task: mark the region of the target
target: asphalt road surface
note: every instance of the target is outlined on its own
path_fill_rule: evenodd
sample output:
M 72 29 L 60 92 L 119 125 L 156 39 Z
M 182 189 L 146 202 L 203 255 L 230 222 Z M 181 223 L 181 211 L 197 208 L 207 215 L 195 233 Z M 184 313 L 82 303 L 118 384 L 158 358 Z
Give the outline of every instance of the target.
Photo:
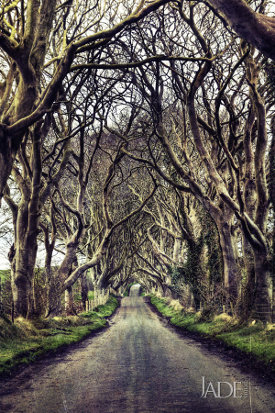
M 112 320 L 112 324 L 109 329 L 96 336 L 86 340 L 71 350 L 58 356 L 37 362 L 25 369 L 15 377 L 5 382 L 0 383 L 0 412 L 27 413 L 57 413 L 61 412 L 84 413 L 122 413 L 173 412 L 240 413 L 268 413 L 275 412 L 274 388 L 263 380 L 250 377 L 237 368 L 237 363 L 226 361 L 208 350 L 201 344 L 189 338 L 180 337 L 177 333 L 166 327 L 156 314 L 145 304 L 143 298 L 138 296 L 138 286 L 132 288 L 130 296 L 123 299 L 121 307 Z

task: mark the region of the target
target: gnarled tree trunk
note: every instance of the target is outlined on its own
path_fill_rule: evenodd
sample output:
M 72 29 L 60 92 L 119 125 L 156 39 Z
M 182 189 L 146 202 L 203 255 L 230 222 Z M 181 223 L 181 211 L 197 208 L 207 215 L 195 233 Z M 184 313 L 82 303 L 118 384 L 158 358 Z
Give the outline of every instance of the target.
M 264 250 L 254 250 L 254 260 L 256 279 L 256 289 L 254 307 L 252 314 L 258 319 L 262 320 L 264 322 L 271 322 L 272 318 L 271 306 L 269 293 L 269 289 L 270 275 L 270 265 L 268 261 L 266 251 Z

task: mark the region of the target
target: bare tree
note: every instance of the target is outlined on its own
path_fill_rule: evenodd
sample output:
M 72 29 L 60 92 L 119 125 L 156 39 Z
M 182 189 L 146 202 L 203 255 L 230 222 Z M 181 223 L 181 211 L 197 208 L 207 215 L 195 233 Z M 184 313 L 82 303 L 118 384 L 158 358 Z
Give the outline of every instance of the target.
M 94 51 L 98 50 L 98 57 L 104 57 L 104 48 L 126 27 L 141 20 L 148 14 L 166 4 L 169 0 L 157 0 L 153 2 L 141 1 L 133 2 L 131 10 L 116 1 L 94 2 L 86 0 L 80 4 L 73 0 L 64 3 L 60 1 L 51 1 L 29 0 L 20 2 L 4 3 L 1 7 L 1 26 L 0 41 L 1 53 L 0 57 L 4 68 L 1 72 L 1 78 L 0 159 L 0 198 L 2 198 L 5 186 L 13 165 L 14 158 L 24 137 L 26 130 L 40 120 L 49 111 L 54 109 L 53 105 L 62 90 L 62 82 L 68 74 L 75 59 L 81 59 L 88 63 L 90 58 L 94 58 Z
M 267 57 L 275 60 L 275 50 L 274 46 L 275 42 L 275 20 L 274 16 L 269 16 L 264 14 L 264 2 L 260 2 L 260 11 L 254 11 L 250 4 L 244 0 L 233 0 L 229 2 L 226 0 L 208 0 L 209 3 L 215 11 L 219 11 L 229 24 L 239 36 L 257 48 Z

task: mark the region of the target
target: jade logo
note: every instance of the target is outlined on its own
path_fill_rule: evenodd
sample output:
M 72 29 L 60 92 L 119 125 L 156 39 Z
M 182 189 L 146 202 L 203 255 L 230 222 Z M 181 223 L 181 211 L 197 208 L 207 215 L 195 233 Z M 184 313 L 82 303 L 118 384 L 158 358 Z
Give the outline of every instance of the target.
M 224 399 L 232 397 L 235 398 L 242 398 L 246 397 L 247 393 L 245 387 L 242 382 L 236 382 L 219 381 L 213 384 L 210 380 L 208 383 L 203 375 L 202 377 L 202 392 L 201 397 L 206 398 L 209 396 L 219 399 Z

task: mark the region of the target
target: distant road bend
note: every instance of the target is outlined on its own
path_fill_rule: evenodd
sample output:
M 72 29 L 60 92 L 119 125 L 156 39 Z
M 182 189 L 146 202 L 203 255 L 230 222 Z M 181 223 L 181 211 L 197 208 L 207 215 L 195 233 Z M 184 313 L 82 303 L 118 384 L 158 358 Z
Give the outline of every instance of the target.
M 139 296 L 139 285 L 132 287 L 129 297 L 123 298 L 121 307 L 113 318 L 111 327 L 102 333 L 83 342 L 69 351 L 58 356 L 37 362 L 25 369 L 14 378 L 0 384 L 0 412 L 25 413 L 57 413 L 61 412 L 80 413 L 138 413 L 160 412 L 171 413 L 177 412 L 186 413 L 196 412 L 217 413 L 274 413 L 274 393 L 270 384 L 249 377 L 238 369 L 237 364 L 222 359 L 208 350 L 202 345 L 189 338 L 180 337 L 177 333 L 166 327 L 144 302 L 143 298 Z

